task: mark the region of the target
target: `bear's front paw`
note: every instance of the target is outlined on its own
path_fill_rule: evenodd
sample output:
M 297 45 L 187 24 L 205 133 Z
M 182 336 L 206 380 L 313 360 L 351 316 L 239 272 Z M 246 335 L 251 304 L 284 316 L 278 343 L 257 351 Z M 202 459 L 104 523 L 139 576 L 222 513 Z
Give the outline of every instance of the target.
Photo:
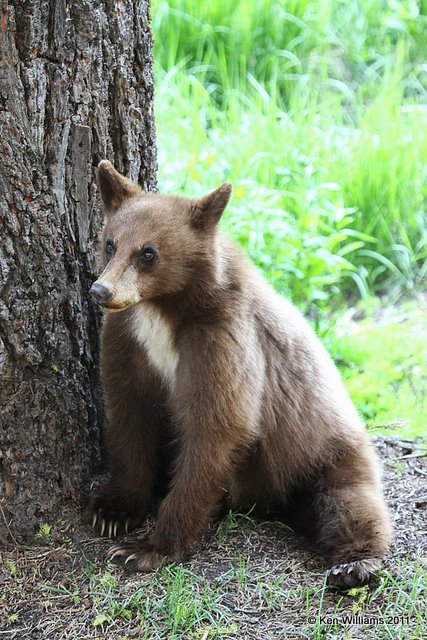
M 129 566 L 135 570 L 147 572 L 154 570 L 166 564 L 182 560 L 182 557 L 176 553 L 167 555 L 157 550 L 148 539 L 139 539 L 139 540 L 127 542 L 113 547 L 109 550 L 109 554 L 110 560 L 117 559 L 124 564 Z
M 91 499 L 91 500 L 84 511 L 83 516 L 83 523 L 91 525 L 94 530 L 101 536 L 105 536 L 111 538 L 119 535 L 126 534 L 141 524 L 143 520 L 143 513 L 128 512 L 117 508 L 113 508 L 99 497 Z
M 327 583 L 331 586 L 335 586 L 341 589 L 348 589 L 366 584 L 373 578 L 378 570 L 381 566 L 381 560 L 377 558 L 368 558 L 348 563 L 335 565 L 328 572 Z

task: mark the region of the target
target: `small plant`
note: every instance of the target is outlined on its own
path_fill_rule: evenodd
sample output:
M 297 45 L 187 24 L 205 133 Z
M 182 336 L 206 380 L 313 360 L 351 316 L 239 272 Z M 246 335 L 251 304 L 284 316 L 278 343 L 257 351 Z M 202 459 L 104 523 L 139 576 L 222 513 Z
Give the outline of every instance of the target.
M 16 578 L 20 577 L 21 573 L 21 571 L 17 564 L 11 559 L 9 557 L 5 562 L 5 566 L 11 577 Z
M 364 608 L 366 604 L 369 593 L 369 588 L 366 584 L 365 586 L 351 589 L 347 592 L 349 596 L 354 598 L 354 600 L 351 611 L 355 615 L 361 612 Z
M 242 591 L 246 590 L 248 580 L 247 563 L 244 557 L 240 555 L 238 558 L 238 562 L 235 566 L 235 571 L 239 586 Z
M 108 616 L 105 612 L 96 616 L 94 620 L 92 622 L 92 626 L 95 627 L 102 626 L 106 623 L 110 623 L 111 619 L 109 615 Z
M 253 508 L 247 513 L 240 513 L 230 510 L 224 518 L 218 524 L 215 535 L 216 543 L 220 546 L 225 543 L 227 535 L 232 531 L 241 530 L 245 524 L 253 522 L 251 515 Z
M 90 575 L 89 586 L 90 584 L 90 591 L 96 601 L 106 596 L 114 593 L 117 585 L 117 577 L 110 571 L 102 571 L 104 572 L 95 573 L 95 572 Z
M 51 532 L 52 526 L 47 523 L 42 523 L 39 527 L 38 531 L 35 534 L 35 539 L 43 544 L 49 544 L 51 541 Z

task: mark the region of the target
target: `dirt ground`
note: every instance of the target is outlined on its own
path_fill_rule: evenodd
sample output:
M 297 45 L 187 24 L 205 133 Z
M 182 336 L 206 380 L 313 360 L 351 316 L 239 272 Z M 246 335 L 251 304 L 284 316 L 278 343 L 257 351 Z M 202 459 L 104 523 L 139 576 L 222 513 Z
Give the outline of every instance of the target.
M 41 544 L 34 547 L 14 547 L 0 554 L 0 638 L 88 639 L 163 638 L 237 638 L 241 639 L 306 638 L 380 638 L 425 639 L 427 635 L 427 475 L 426 444 L 420 441 L 402 441 L 379 436 L 376 446 L 384 464 L 384 481 L 388 503 L 394 519 L 395 541 L 381 574 L 373 585 L 343 594 L 325 587 L 325 563 L 282 523 L 259 521 L 245 515 L 231 515 L 208 537 L 190 563 L 164 568 L 154 574 L 128 574 L 124 568 L 106 562 L 106 554 L 111 542 L 95 537 L 89 528 L 81 525 L 71 506 L 64 510 L 50 531 L 41 532 Z

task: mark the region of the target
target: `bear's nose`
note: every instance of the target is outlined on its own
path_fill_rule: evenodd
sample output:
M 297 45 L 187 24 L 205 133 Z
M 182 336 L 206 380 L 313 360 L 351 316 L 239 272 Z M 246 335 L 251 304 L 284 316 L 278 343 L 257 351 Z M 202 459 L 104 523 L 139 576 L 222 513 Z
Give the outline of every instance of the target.
M 109 301 L 112 296 L 112 292 L 108 288 L 103 285 L 98 283 L 99 282 L 94 282 L 90 288 L 89 292 L 93 298 L 98 304 L 103 305 Z

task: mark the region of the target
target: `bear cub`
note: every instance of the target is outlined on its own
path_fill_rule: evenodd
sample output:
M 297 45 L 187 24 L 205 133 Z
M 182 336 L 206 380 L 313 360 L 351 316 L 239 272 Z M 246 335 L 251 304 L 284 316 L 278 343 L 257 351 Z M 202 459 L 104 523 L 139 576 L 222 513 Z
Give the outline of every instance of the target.
M 160 499 L 154 527 L 148 537 L 120 543 L 110 553 L 140 570 L 151 570 L 166 562 L 182 561 L 195 547 L 222 503 L 245 510 L 256 504 L 259 511 L 283 516 L 295 529 L 312 538 L 332 564 L 328 577 L 330 583 L 345 588 L 367 582 L 379 567 L 392 539 L 389 518 L 382 493 L 379 468 L 364 428 L 346 392 L 332 360 L 300 313 L 269 286 L 236 246 L 219 232 L 218 223 L 230 197 L 231 185 L 225 184 L 204 197 L 190 199 L 144 192 L 103 160 L 98 166 L 98 179 L 106 220 L 101 242 L 103 271 L 91 288 L 92 297 L 107 312 L 102 334 L 101 370 L 107 408 L 110 476 L 104 487 L 89 502 L 84 515 L 100 535 L 119 536 L 139 525 Z

